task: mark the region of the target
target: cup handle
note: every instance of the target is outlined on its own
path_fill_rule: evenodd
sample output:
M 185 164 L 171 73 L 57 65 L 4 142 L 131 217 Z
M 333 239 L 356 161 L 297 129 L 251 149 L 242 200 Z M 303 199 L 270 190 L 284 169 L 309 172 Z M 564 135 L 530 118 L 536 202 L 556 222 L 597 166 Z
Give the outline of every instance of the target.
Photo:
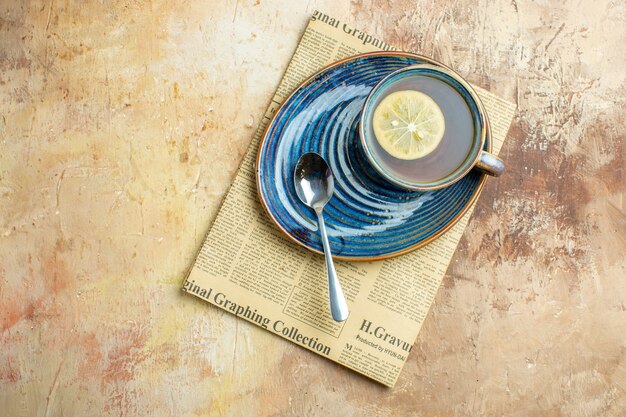
M 476 163 L 475 168 L 489 175 L 496 177 L 500 176 L 504 171 L 504 162 L 499 158 L 494 155 L 484 151 L 481 151 L 480 155 Z

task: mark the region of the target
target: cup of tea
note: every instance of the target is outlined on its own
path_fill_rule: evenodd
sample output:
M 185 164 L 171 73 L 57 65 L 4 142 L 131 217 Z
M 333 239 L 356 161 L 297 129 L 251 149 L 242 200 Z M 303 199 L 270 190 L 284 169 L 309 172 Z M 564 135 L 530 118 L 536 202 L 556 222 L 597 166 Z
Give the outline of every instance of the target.
M 360 139 L 369 162 L 384 178 L 396 185 L 410 190 L 427 191 L 443 188 L 457 182 L 474 168 L 492 176 L 499 176 L 504 170 L 503 160 L 483 150 L 486 139 L 490 132 L 485 110 L 477 94 L 463 78 L 448 68 L 426 64 L 419 64 L 405 67 L 389 74 L 374 87 L 365 101 L 359 124 Z

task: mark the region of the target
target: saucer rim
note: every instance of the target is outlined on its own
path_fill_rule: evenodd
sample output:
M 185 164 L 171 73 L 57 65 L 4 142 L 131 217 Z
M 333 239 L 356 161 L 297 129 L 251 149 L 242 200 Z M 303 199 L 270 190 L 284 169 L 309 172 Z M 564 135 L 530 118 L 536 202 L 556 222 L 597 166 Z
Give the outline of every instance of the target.
M 263 146 L 267 139 L 269 133 L 283 107 L 302 89 L 315 79 L 328 70 L 344 64 L 351 61 L 376 56 L 415 58 L 429 64 L 441 67 L 451 71 L 452 69 L 434 59 L 418 54 L 400 51 L 374 51 L 350 56 L 334 62 L 322 68 L 301 82 L 279 105 L 264 130 L 258 145 L 257 154 L 255 160 L 255 166 L 257 195 L 265 212 L 277 228 L 290 240 L 300 246 L 323 257 L 324 252 L 308 246 L 293 236 L 284 229 L 273 215 L 269 208 L 269 204 L 261 194 L 260 163 Z M 368 262 L 389 259 L 409 253 L 427 245 L 451 229 L 468 211 L 476 201 L 484 186 L 488 176 L 483 173 L 475 190 L 458 214 L 436 233 L 424 240 L 412 246 L 396 251 L 374 256 L 352 256 L 332 255 L 333 259 L 341 261 L 362 262 Z M 492 139 L 488 132 L 487 153 L 492 151 Z M 485 116 L 485 128 L 490 132 L 489 119 Z

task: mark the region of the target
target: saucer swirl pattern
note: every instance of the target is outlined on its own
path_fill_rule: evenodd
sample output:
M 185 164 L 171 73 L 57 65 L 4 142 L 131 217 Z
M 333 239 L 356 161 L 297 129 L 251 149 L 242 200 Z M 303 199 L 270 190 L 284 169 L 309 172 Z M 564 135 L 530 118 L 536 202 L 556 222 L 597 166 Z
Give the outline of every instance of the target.
M 384 179 L 369 163 L 359 140 L 358 121 L 364 101 L 375 84 L 391 72 L 408 65 L 435 62 L 420 56 L 406 53 L 387 52 L 366 54 L 350 58 L 328 67 L 307 80 L 283 103 L 268 126 L 259 146 L 257 161 L 257 183 L 260 200 L 272 220 L 289 238 L 315 252 L 323 253 L 314 213 L 300 202 L 294 188 L 293 173 L 298 157 L 307 152 L 317 152 L 327 160 L 335 176 L 335 194 L 323 211 L 333 254 L 338 259 L 370 261 L 402 254 L 424 245 L 439 236 L 458 221 L 478 195 L 485 179 L 483 175 L 473 171 L 456 183 L 446 188 L 425 193 L 401 189 Z M 488 135 L 484 150 L 490 150 L 491 143 Z

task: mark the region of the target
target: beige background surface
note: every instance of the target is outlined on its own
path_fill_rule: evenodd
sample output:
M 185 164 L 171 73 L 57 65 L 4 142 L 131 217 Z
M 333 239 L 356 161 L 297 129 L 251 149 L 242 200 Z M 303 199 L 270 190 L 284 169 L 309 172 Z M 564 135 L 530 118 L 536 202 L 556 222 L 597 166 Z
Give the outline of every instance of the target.
M 0 408 L 6 416 L 135 416 L 139 415 L 216 416 L 340 415 L 369 416 L 623 416 L 626 409 L 626 249 L 625 166 L 626 8 L 622 2 L 420 1 L 203 2 L 199 1 L 0 1 Z M 401 48 L 431 55 L 456 69 L 471 81 L 517 103 L 518 113 L 502 153 L 509 167 L 505 177 L 489 182 L 397 385 L 392 391 L 180 292 L 183 275 L 217 211 L 261 115 L 275 89 L 310 14 L 316 7 Z

